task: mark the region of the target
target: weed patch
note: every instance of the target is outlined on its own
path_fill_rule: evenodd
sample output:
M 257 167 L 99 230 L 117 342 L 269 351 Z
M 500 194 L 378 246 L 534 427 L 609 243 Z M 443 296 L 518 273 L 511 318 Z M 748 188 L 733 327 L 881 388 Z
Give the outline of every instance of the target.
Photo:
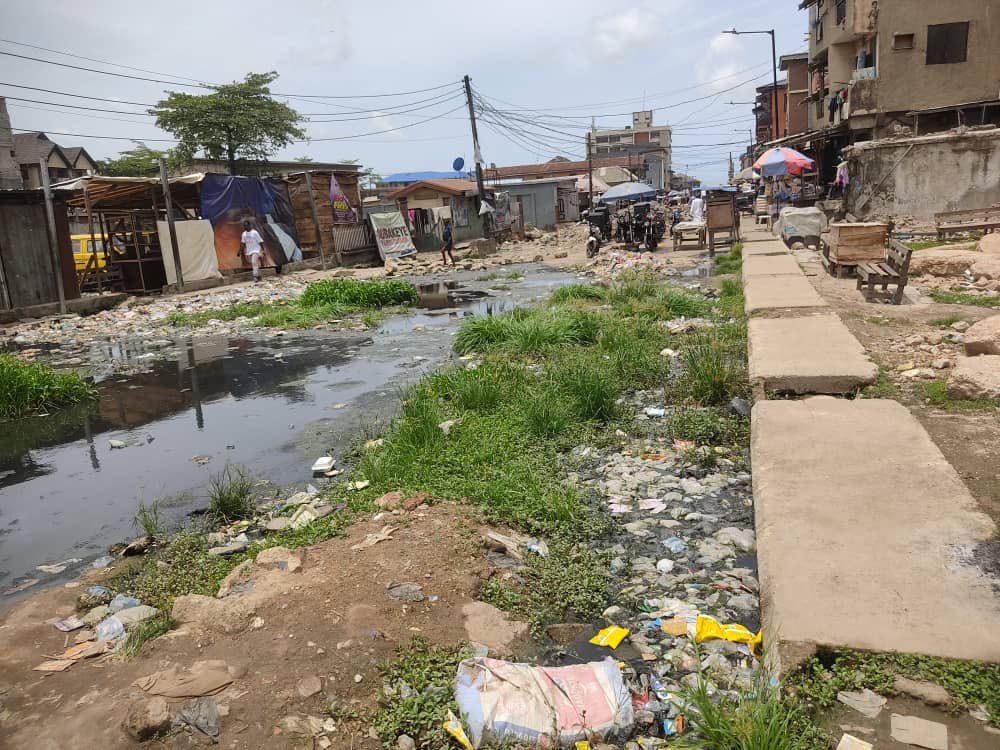
M 31 412 L 46 411 L 96 399 L 96 389 L 75 372 L 59 373 L 42 364 L 27 362 L 11 354 L 0 353 L 0 418 L 14 418 Z
M 727 404 L 733 397 L 747 395 L 749 389 L 746 358 L 746 326 L 742 323 L 717 325 L 713 328 L 694 332 L 686 340 L 680 356 L 684 371 L 674 386 L 675 394 L 697 404 L 707 406 Z
M 478 276 L 476 280 L 482 282 L 501 280 L 519 280 L 523 278 L 525 274 L 521 271 L 513 271 L 506 273 L 495 271 L 490 271 L 488 273 Z
M 417 292 L 412 284 L 399 280 L 384 280 L 360 281 L 352 279 L 337 278 L 318 281 L 309 284 L 299 299 L 300 306 L 307 307 L 330 304 L 338 304 L 362 308 L 377 308 L 408 303 L 417 302 Z
M 943 304 L 954 304 L 965 305 L 988 308 L 1000 308 L 1000 295 L 990 296 L 982 296 L 959 292 L 943 290 L 935 290 L 931 292 L 931 296 L 934 301 Z
M 950 327 L 955 323 L 967 320 L 963 316 L 955 315 L 945 316 L 945 317 L 933 320 L 930 323 L 932 326 L 946 328 Z
M 244 468 L 227 464 L 223 470 L 211 478 L 208 483 L 209 499 L 209 514 L 218 522 L 227 522 L 249 517 L 254 511 L 253 494 L 253 479 Z
M 989 411 L 1000 409 L 1000 400 L 971 400 L 951 398 L 947 393 L 947 383 L 943 380 L 935 380 L 918 384 L 916 388 L 917 393 L 933 406 L 941 410 L 954 412 L 963 411 Z
M 742 446 L 749 442 L 750 423 L 748 419 L 729 414 L 725 408 L 678 407 L 669 411 L 666 420 L 666 432 L 672 439 L 692 441 L 698 446 Z
M 569 284 L 558 288 L 551 296 L 549 302 L 554 305 L 562 304 L 572 300 L 585 300 L 599 302 L 604 301 L 607 293 L 606 290 L 599 286 L 591 284 Z
M 417 747 L 426 749 L 451 747 L 451 739 L 443 728 L 449 710 L 459 714 L 454 697 L 453 684 L 459 663 L 473 654 L 467 646 L 431 646 L 425 639 L 417 637 L 409 645 L 398 648 L 395 657 L 379 665 L 383 684 L 378 693 L 379 706 L 371 722 L 385 747 L 395 746 L 397 737 L 404 733 L 414 739 Z
M 739 242 L 734 244 L 727 254 L 715 257 L 713 272 L 718 275 L 739 274 L 742 270 L 742 258 L 743 244 Z
M 862 389 L 859 396 L 866 399 L 895 399 L 898 394 L 898 387 L 891 378 L 887 370 L 883 367 L 879 366 L 877 376 L 875 382 Z
M 173 619 L 166 615 L 157 615 L 133 626 L 127 631 L 120 648 L 117 652 L 118 656 L 127 660 L 137 655 L 143 644 L 160 636 L 169 631 L 174 625 Z

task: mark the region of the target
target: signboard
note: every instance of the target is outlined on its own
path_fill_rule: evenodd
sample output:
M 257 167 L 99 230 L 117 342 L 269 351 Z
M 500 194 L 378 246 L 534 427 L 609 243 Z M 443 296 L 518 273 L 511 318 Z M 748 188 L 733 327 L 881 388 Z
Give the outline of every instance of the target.
M 355 223 L 358 221 L 356 212 L 350 204 L 346 195 L 340 187 L 335 175 L 331 173 L 330 178 L 330 198 L 332 207 L 334 223 Z
M 389 213 L 373 213 L 369 215 L 372 225 L 382 261 L 392 258 L 399 258 L 415 254 L 416 250 L 402 213 L 397 211 Z

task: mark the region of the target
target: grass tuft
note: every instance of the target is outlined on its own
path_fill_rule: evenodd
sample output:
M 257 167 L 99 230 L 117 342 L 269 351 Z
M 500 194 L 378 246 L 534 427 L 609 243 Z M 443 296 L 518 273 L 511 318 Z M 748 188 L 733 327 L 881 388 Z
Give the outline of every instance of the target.
M 139 500 L 136 513 L 133 519 L 133 528 L 138 529 L 142 529 L 146 537 L 155 538 L 159 536 L 163 531 L 163 525 L 160 513 L 160 504 L 159 500 L 154 500 L 148 506 L 144 501 Z
M 887 369 L 880 365 L 875 382 L 862 389 L 859 396 L 866 399 L 895 399 L 898 394 L 898 387 L 891 378 Z
M 937 327 L 948 328 L 955 323 L 964 321 L 967 319 L 960 315 L 950 315 L 945 317 L 933 320 L 929 323 L 933 326 Z
M 227 522 L 249 517 L 254 513 L 253 490 L 253 479 L 244 468 L 227 464 L 224 469 L 210 479 L 208 484 L 209 496 L 209 514 L 218 522 Z
M 727 404 L 733 397 L 747 395 L 746 329 L 744 324 L 724 324 L 705 330 L 700 330 L 690 334 L 681 352 L 681 361 L 685 370 L 674 387 L 679 393 L 695 403 L 706 406 Z
M 322 280 L 310 283 L 299 299 L 300 306 L 307 307 L 330 304 L 337 304 L 362 308 L 378 308 L 415 302 L 418 297 L 415 287 L 410 283 L 399 280 L 381 280 L 363 281 L 341 278 Z
M 996 399 L 973 400 L 967 399 L 954 399 L 947 394 L 947 382 L 942 379 L 917 384 L 916 389 L 919 394 L 934 407 L 946 411 L 956 412 L 961 411 L 989 411 L 1000 409 L 1000 400 Z
M 75 372 L 60 373 L 43 364 L 27 362 L 9 353 L 0 353 L 0 418 L 14 418 L 33 412 L 52 410 L 96 399 L 96 389 Z
M 550 304 L 561 304 L 573 300 L 584 300 L 598 302 L 604 301 L 607 293 L 605 289 L 597 285 L 576 283 L 563 286 L 557 289 L 550 297 Z
M 134 625 L 127 632 L 117 653 L 119 657 L 126 660 L 132 658 L 138 654 L 143 644 L 160 636 L 169 631 L 174 625 L 174 621 L 167 615 L 161 614 Z
M 737 274 L 741 273 L 743 260 L 742 256 L 743 244 L 739 242 L 733 245 L 728 254 L 715 257 L 713 272 L 718 275 L 733 274 Z
M 935 290 L 931 292 L 931 297 L 935 302 L 943 304 L 954 304 L 965 305 L 988 308 L 1000 308 L 1000 295 L 988 296 L 973 295 L 966 293 L 943 290 Z

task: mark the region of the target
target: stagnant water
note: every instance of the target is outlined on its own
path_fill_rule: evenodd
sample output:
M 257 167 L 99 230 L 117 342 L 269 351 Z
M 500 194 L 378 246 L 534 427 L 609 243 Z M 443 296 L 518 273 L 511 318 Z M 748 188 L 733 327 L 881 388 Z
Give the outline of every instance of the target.
M 138 501 L 161 499 L 163 510 L 175 521 L 206 504 L 205 483 L 231 462 L 279 486 L 308 483 L 313 459 L 329 450 L 339 457 L 362 430 L 369 430 L 392 417 L 402 388 L 452 355 L 452 334 L 464 316 L 501 311 L 529 301 L 572 277 L 536 269 L 504 291 L 489 291 L 487 283 L 451 282 L 421 286 L 421 307 L 412 313 L 387 318 L 378 330 L 365 334 L 307 331 L 236 338 L 220 337 L 183 338 L 152 358 L 141 342 L 117 341 L 101 345 L 109 357 L 142 361 L 143 373 L 109 378 L 100 383 L 98 404 L 5 423 L 0 430 L 0 592 L 36 578 L 41 585 L 64 579 L 105 552 L 109 545 L 136 535 L 132 523 Z M 39 572 L 36 566 L 80 557 L 62 575 Z M 111 449 L 111 439 L 126 442 L 127 448 Z M 196 456 L 209 457 L 204 465 L 191 460 Z

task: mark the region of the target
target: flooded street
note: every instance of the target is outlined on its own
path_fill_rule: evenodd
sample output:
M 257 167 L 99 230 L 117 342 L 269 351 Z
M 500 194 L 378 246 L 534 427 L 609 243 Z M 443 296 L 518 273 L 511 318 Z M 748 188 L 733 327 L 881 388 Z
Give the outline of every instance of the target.
M 0 440 L 0 590 L 6 591 L 34 578 L 42 585 L 62 579 L 36 570 L 36 566 L 79 558 L 60 575 L 67 577 L 105 552 L 109 545 L 136 534 L 131 523 L 138 502 L 159 499 L 173 522 L 206 504 L 205 483 L 229 462 L 247 467 L 253 475 L 279 486 L 308 483 L 313 459 L 329 450 L 338 459 L 361 431 L 391 419 L 404 386 L 451 356 L 451 335 L 464 316 L 504 310 L 534 299 L 572 276 L 529 268 L 527 278 L 490 291 L 488 283 L 469 281 L 421 286 L 421 306 L 411 313 L 387 318 L 377 330 L 360 334 L 309 330 L 238 337 L 210 336 L 179 340 L 159 351 L 149 351 L 141 341 L 110 341 L 99 347 L 104 356 L 142 367 L 138 374 L 108 377 L 98 384 L 100 400 L 91 406 L 5 423 Z M 124 449 L 111 449 L 110 439 L 125 442 Z M 195 456 L 209 458 L 203 463 L 192 461 Z

